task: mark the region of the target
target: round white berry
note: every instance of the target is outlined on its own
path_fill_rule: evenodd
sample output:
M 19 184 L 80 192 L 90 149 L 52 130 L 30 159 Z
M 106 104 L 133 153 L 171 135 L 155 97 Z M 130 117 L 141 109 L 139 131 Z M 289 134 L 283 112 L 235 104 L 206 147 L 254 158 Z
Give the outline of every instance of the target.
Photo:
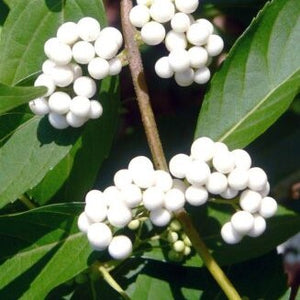
M 117 171 L 114 176 L 114 183 L 116 187 L 120 189 L 124 188 L 129 185 L 132 184 L 132 177 L 131 172 L 127 169 L 122 169 L 118 171 Z
M 88 229 L 92 223 L 87 217 L 85 213 L 83 211 L 79 216 L 77 221 L 77 225 L 80 231 L 84 233 L 87 233 L 88 231 Z
M 254 218 L 254 225 L 252 229 L 247 233 L 248 236 L 253 237 L 257 237 L 259 236 L 265 231 L 266 227 L 266 223 L 265 219 L 261 216 L 259 215 L 255 215 Z
M 224 174 L 217 172 L 213 172 L 209 177 L 207 182 L 206 185 L 208 191 L 213 194 L 220 194 L 226 191 L 228 185 L 227 178 Z
M 239 190 L 243 190 L 247 187 L 248 183 L 248 173 L 246 170 L 240 169 L 235 169 L 229 173 L 228 178 L 228 184 L 232 189 Z
M 251 213 L 254 213 L 258 211 L 260 207 L 262 198 L 260 194 L 259 193 L 248 189 L 248 190 L 243 191 L 241 194 L 239 202 L 242 209 Z
M 198 84 L 203 84 L 207 83 L 210 79 L 211 75 L 209 68 L 205 67 L 203 67 L 198 69 L 197 69 L 194 74 L 194 81 Z
M 51 76 L 53 79 L 56 86 L 61 87 L 66 87 L 72 83 L 74 79 L 74 74 L 72 69 L 69 65 L 61 66 L 57 65 L 59 66 L 54 66 L 52 69 Z
M 155 173 L 153 169 L 140 169 L 139 173 L 137 170 L 132 173 L 133 182 L 138 186 L 143 189 L 149 188 L 150 187 L 154 185 L 155 181 Z
M 190 68 L 190 61 L 188 53 L 185 49 L 177 48 L 179 49 L 174 49 L 168 54 L 169 63 L 174 72 L 182 72 Z
M 201 25 L 206 27 L 209 32 L 210 35 L 213 34 L 214 30 L 214 27 L 212 23 L 206 19 L 202 18 L 198 19 L 194 22 L 201 24 Z
M 167 210 L 172 211 L 176 211 L 180 209 L 184 206 L 185 202 L 185 197 L 183 192 L 178 189 L 171 189 L 165 194 L 164 201 L 164 205 Z
M 107 60 L 99 57 L 96 57 L 91 60 L 88 65 L 88 71 L 91 77 L 98 80 L 102 79 L 108 76 L 109 72 L 109 64 Z
M 219 151 L 214 155 L 212 163 L 213 163 L 213 167 L 219 172 L 225 174 L 229 173 L 233 170 L 235 166 L 234 161 L 234 157 L 232 153 L 228 151 L 224 151 L 224 152 Z
M 263 189 L 258 192 L 260 193 L 262 197 L 265 197 L 269 195 L 270 191 L 270 186 L 269 182 L 267 182 Z
M 66 117 L 63 115 L 57 114 L 52 112 L 48 114 L 48 118 L 49 122 L 54 128 L 59 129 L 64 129 L 68 127 L 69 127 L 69 125 L 66 120 Z
M 81 19 L 80 19 L 78 23 L 77 24 L 77 31 L 79 36 L 82 40 L 90 42 L 96 40 L 100 33 L 100 26 L 99 22 L 95 19 L 90 17 L 85 17 Z
M 236 231 L 242 235 L 247 234 L 253 228 L 254 224 L 254 218 L 252 214 L 246 211 L 237 211 L 231 218 L 231 222 L 232 226 Z
M 178 11 L 189 14 L 195 12 L 199 4 L 199 0 L 175 0 L 175 4 Z
M 72 54 L 74 59 L 77 63 L 84 64 L 88 64 L 95 56 L 95 50 L 94 46 L 90 43 L 85 41 L 78 41 L 80 42 L 76 42 L 72 48 Z
M 70 63 L 69 65 L 73 72 L 74 80 L 78 79 L 77 78 L 81 77 L 83 73 L 82 70 L 82 69 L 78 64 L 74 63 Z
M 91 119 L 97 119 L 101 116 L 103 112 L 103 108 L 101 104 L 97 101 L 95 100 L 91 100 L 90 103 L 90 109 L 89 116 L 87 116 Z
M 207 162 L 207 161 L 211 160 L 214 154 L 214 143 L 210 138 L 206 137 L 200 137 L 193 142 L 191 148 L 191 155 L 193 159 L 202 160 Z
M 118 52 L 119 48 L 117 42 L 113 39 L 110 38 L 105 35 L 104 36 L 100 36 L 96 41 L 94 47 L 95 45 L 95 51 L 98 56 L 104 59 L 106 59 L 108 60 L 113 58 Z
M 206 46 L 206 49 L 208 53 L 208 55 L 213 57 L 219 55 L 222 51 L 224 47 L 224 43 L 222 38 L 220 36 L 213 34 L 211 34 L 208 38 Z
M 259 191 L 263 189 L 265 186 L 267 182 L 267 176 L 263 169 L 256 167 L 255 167 L 248 170 L 248 174 L 249 178 L 248 185 L 249 188 L 255 191 Z
M 145 169 L 153 170 L 153 165 L 150 159 L 144 156 L 138 156 L 132 159 L 131 160 L 128 165 L 128 170 L 129 170 L 133 173 L 137 172 L 141 172 L 139 171 Z
M 194 81 L 194 70 L 191 68 L 189 68 L 184 71 L 179 72 L 175 72 L 175 74 L 174 78 L 177 84 L 182 87 L 186 87 L 191 85 Z
M 97 200 L 99 199 L 93 198 L 95 199 L 91 199 L 86 203 L 85 210 L 84 210 L 87 217 L 93 222 L 101 222 L 105 220 L 107 215 L 107 209 L 106 202 L 101 199 Z
M 73 98 L 70 103 L 70 112 L 71 112 L 76 116 L 82 118 L 88 118 L 90 111 L 90 101 L 88 98 L 81 96 L 77 96 Z
M 71 98 L 67 93 L 63 92 L 55 92 L 50 96 L 48 101 L 49 107 L 52 113 L 53 112 L 59 114 L 64 114 L 68 112 L 70 107 L 71 102 Z
M 221 231 L 221 235 L 224 241 L 228 244 L 235 244 L 240 242 L 242 238 L 242 235 L 237 232 L 233 227 L 231 223 L 232 222 L 226 222 L 222 227 Z
M 179 12 L 175 14 L 171 20 L 171 25 L 172 29 L 176 32 L 186 32 L 191 24 L 189 16 L 187 14 L 180 12 Z
M 94 80 L 87 76 L 83 76 L 78 78 L 74 81 L 73 88 L 73 89 L 76 95 L 85 97 L 90 98 L 94 96 L 97 90 L 97 88 L 96 84 Z
M 188 172 L 189 166 L 192 160 L 191 159 L 188 155 L 182 154 L 178 154 L 174 156 L 173 156 L 169 163 L 169 167 L 171 174 L 175 177 L 180 178 L 184 178 L 186 175 L 187 170 Z
M 192 186 L 188 187 L 185 193 L 185 197 L 187 202 L 192 205 L 194 206 L 198 206 L 202 205 L 207 202 L 208 198 L 208 192 L 206 188 L 199 186 Z
M 261 205 L 259 210 L 259 214 L 263 217 L 265 218 L 269 218 L 275 215 L 278 206 L 276 201 L 274 198 L 270 197 L 264 197 L 261 201 Z
M 129 19 L 132 25 L 139 28 L 143 27 L 146 24 L 150 21 L 150 13 L 149 8 L 145 5 L 135 5 L 130 11 L 129 15 Z
M 170 78 L 174 75 L 174 71 L 173 70 L 170 66 L 168 57 L 167 56 L 159 58 L 155 64 L 155 71 L 158 76 L 162 78 Z
M 66 120 L 70 126 L 74 128 L 78 128 L 84 125 L 84 124 L 87 120 L 88 119 L 84 117 L 80 117 L 74 114 L 70 111 L 69 111 L 66 116 Z
M 132 252 L 132 243 L 130 239 L 126 236 L 124 235 L 121 235 L 113 237 L 109 245 L 108 250 L 109 253 L 112 258 L 117 260 L 121 260 L 126 258 L 129 257 Z
M 143 196 L 143 203 L 146 209 L 151 210 L 149 211 L 156 210 L 163 207 L 164 203 L 164 198 L 165 194 L 164 193 L 160 188 L 156 187 L 151 187 L 144 191 Z
M 186 178 L 189 183 L 193 185 L 204 185 L 206 184 L 211 173 L 209 166 L 203 161 L 199 160 L 195 160 L 191 162 L 188 169 L 186 173 Z
M 57 66 L 52 60 L 48 59 L 47 60 L 46 59 L 42 65 L 42 70 L 45 75 L 49 75 L 50 76 L 52 75 L 52 71 L 55 66 Z
M 169 52 L 170 51 L 171 51 L 178 48 L 186 49 L 187 45 L 187 41 L 184 33 L 179 33 L 172 30 L 168 32 L 165 38 L 165 45 Z
M 221 142 L 215 142 L 214 145 L 214 156 L 217 152 L 222 151 L 222 152 L 225 151 L 229 151 L 229 150 L 226 144 L 225 144 Z
M 166 192 L 172 188 L 173 184 L 173 180 L 171 176 L 168 172 L 161 170 L 156 170 L 154 173 L 155 179 L 155 183 L 154 183 L 156 187 L 160 188 L 162 191 Z
M 93 223 L 88 229 L 87 235 L 89 243 L 94 250 L 103 250 L 108 247 L 112 239 L 112 233 L 110 229 L 106 224 L 102 223 Z
M 174 4 L 170 1 L 166 0 L 160 0 L 162 1 L 157 1 L 152 4 L 150 8 L 150 12 L 151 18 L 155 21 L 160 23 L 164 23 L 170 21 L 174 15 L 175 13 L 175 8 Z
M 110 224 L 116 227 L 120 227 L 121 228 L 126 226 L 132 219 L 132 213 L 130 209 L 126 206 L 120 202 L 119 203 L 115 202 L 116 203 L 111 204 L 107 212 L 107 217 Z
M 141 222 L 138 220 L 133 220 L 128 224 L 128 228 L 131 230 L 137 230 L 140 226 Z
M 108 61 L 109 65 L 109 75 L 112 76 L 117 75 L 121 72 L 122 68 L 122 64 L 121 60 L 117 57 L 115 57 Z
M 123 194 L 121 192 L 116 186 L 108 186 L 103 192 L 103 196 L 108 207 L 109 207 L 112 205 L 120 203 L 124 205 L 125 205 L 124 200 Z
M 78 39 L 79 38 L 77 30 L 77 24 L 73 22 L 68 22 L 64 23 L 58 28 L 57 33 L 57 39 L 63 43 L 71 45 L 71 44 L 75 43 Z
M 238 195 L 239 191 L 231 188 L 229 187 L 227 187 L 227 188 L 224 192 L 220 193 L 220 196 L 225 199 L 232 199 L 236 197 Z
M 141 37 L 144 43 L 148 44 L 149 45 L 157 45 L 161 43 L 164 40 L 166 33 L 165 29 L 163 25 L 157 22 L 153 21 L 147 23 L 142 27 L 141 32 Z
M 153 0 L 136 0 L 136 1 L 138 5 L 143 5 L 150 6 L 152 4 Z
M 85 202 L 86 204 L 90 202 L 92 202 L 92 203 L 96 201 L 102 202 L 106 201 L 105 200 L 103 196 L 103 193 L 99 190 L 93 189 L 95 190 L 91 190 L 86 194 L 85 198 Z
M 155 210 L 153 210 L 151 211 L 149 216 L 151 221 L 155 226 L 162 227 L 166 226 L 170 221 L 172 217 L 171 213 L 167 210 L 163 208 Z
M 192 45 L 201 46 L 205 44 L 206 44 L 210 34 L 206 26 L 204 26 L 200 23 L 193 23 L 189 28 L 187 32 L 187 39 Z
M 187 186 L 183 180 L 177 179 L 173 179 L 173 184 L 172 188 L 174 189 L 178 189 L 182 192 L 185 193 L 185 192 L 187 188 Z
M 121 190 L 121 191 L 124 201 L 129 208 L 133 208 L 139 205 L 142 200 L 142 194 L 141 189 L 137 186 L 133 184 L 131 184 L 124 186 Z
M 72 51 L 69 45 L 66 44 L 61 42 L 56 38 L 50 38 L 44 45 L 44 51 L 48 58 L 50 59 L 58 65 L 65 65 L 69 63 L 72 59 Z
M 197 69 L 205 66 L 208 60 L 208 54 L 206 50 L 203 47 L 199 46 L 194 46 L 189 49 L 188 52 L 190 60 L 190 66 Z
M 34 83 L 34 86 L 43 86 L 47 88 L 47 92 L 44 96 L 46 97 L 51 95 L 55 90 L 56 87 L 54 81 L 49 75 L 42 74 L 38 76 Z
M 34 114 L 42 116 L 48 114 L 50 110 L 49 108 L 48 101 L 44 98 L 38 98 L 29 102 L 29 106 L 31 110 Z
M 245 150 L 241 149 L 236 149 L 232 151 L 232 153 L 234 156 L 235 164 L 236 168 L 247 170 L 250 169 L 252 162 L 250 155 Z
M 118 49 L 120 49 L 123 43 L 123 37 L 120 31 L 116 28 L 108 26 L 108 27 L 103 28 L 100 33 L 99 37 L 107 37 L 107 39 L 112 39 L 117 43 L 118 47 Z
M 170 243 L 173 243 L 177 241 L 179 237 L 177 232 L 173 231 L 169 231 L 168 236 L 167 238 Z
M 183 241 L 181 240 L 176 241 L 173 245 L 173 249 L 177 252 L 183 252 L 185 248 L 185 245 Z

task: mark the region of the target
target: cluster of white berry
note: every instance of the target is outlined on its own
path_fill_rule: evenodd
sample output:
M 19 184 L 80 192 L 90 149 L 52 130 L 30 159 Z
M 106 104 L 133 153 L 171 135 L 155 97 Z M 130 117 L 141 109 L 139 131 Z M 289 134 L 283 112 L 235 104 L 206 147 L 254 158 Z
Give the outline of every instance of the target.
M 90 17 L 84 17 L 77 23 L 71 22 L 67 22 L 63 24 L 58 28 L 56 37 L 51 38 L 44 43 L 44 51 L 48 59 L 43 63 L 42 68 L 43 73 L 37 78 L 34 84 L 36 86 L 46 86 L 47 92 L 43 97 L 29 101 L 29 106 L 33 113 L 40 115 L 48 115 L 49 122 L 55 128 L 60 129 L 64 129 L 69 126 L 74 127 L 80 127 L 89 119 L 97 119 L 102 115 L 103 109 L 100 103 L 96 100 L 89 100 L 96 94 L 97 88 L 96 80 L 100 80 L 108 76 L 116 75 L 121 72 L 122 66 L 121 61 L 116 56 L 122 45 L 123 41 L 122 34 L 116 28 L 108 27 L 101 29 L 99 22 L 95 19 Z
M 225 199 L 231 199 L 239 197 L 239 210 L 232 216 L 231 221 L 223 225 L 221 232 L 222 237 L 225 242 L 231 244 L 237 243 L 246 235 L 253 237 L 257 237 L 265 231 L 266 225 L 265 218 L 269 218 L 275 214 L 277 209 L 277 202 L 272 198 L 268 196 L 270 189 L 266 173 L 260 168 L 256 167 L 251 167 L 252 161 L 250 156 L 245 150 L 239 149 L 229 151 L 227 146 L 224 143 L 212 141 L 209 137 L 201 137 L 194 141 L 191 147 L 191 155 L 179 154 L 175 155 L 171 160 L 169 166 L 171 174 L 176 178 L 185 179 L 190 185 L 185 192 L 185 198 L 188 203 L 194 206 L 198 206 L 206 203 L 209 198 L 209 193 L 213 196 L 219 196 Z
M 181 180 L 173 179 L 169 173 L 161 170 L 155 170 L 151 161 L 147 157 L 139 156 L 131 160 L 127 169 L 119 170 L 114 176 L 114 185 L 107 188 L 102 192 L 98 190 L 92 190 L 86 195 L 85 202 L 85 209 L 78 219 L 78 226 L 81 231 L 86 233 L 91 246 L 94 250 L 103 250 L 107 248 L 110 255 L 115 259 L 122 259 L 127 257 L 132 251 L 132 243 L 128 237 L 124 236 L 120 236 L 112 237 L 112 228 L 122 228 L 128 225 L 129 229 L 136 229 L 139 225 L 138 217 L 135 213 L 138 207 L 142 207 L 144 212 L 146 212 L 153 224 L 160 227 L 166 226 L 172 220 L 172 212 L 183 207 L 185 203 L 184 194 L 185 185 Z
M 214 28 L 211 22 L 203 18 L 195 20 L 191 14 L 196 11 L 199 4 L 199 0 L 137 0 L 137 5 L 132 8 L 129 16 L 132 24 L 136 27 L 141 29 L 141 37 L 144 42 L 149 45 L 157 45 L 164 41 L 166 47 L 169 52 L 168 56 L 161 57 L 155 64 L 155 70 L 158 76 L 162 78 L 171 78 L 173 75 L 177 84 L 184 87 L 190 85 L 194 82 L 200 84 L 204 84 L 208 82 L 211 76 L 208 66 L 211 62 L 211 58 L 218 55 L 222 52 L 224 45 L 222 38 L 214 33 Z M 165 25 L 170 23 L 171 30 L 167 33 Z

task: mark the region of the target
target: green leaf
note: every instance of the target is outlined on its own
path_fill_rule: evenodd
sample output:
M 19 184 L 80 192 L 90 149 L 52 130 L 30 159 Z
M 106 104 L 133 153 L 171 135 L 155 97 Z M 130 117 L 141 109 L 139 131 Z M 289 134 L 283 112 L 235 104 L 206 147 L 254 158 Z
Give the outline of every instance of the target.
M 13 201 L 22 194 L 39 183 L 48 171 L 52 169 L 59 161 L 65 157 L 80 134 L 80 130 L 69 129 L 60 131 L 53 128 L 45 118 L 34 117 L 22 125 L 0 150 L 0 208 Z
M 77 217 L 82 209 L 81 205 L 73 203 L 74 204 L 54 205 L 33 210 L 25 213 L 0 217 L 1 262 L 0 271 L 0 299 L 44 299 L 50 290 L 56 286 L 68 280 L 88 267 L 88 262 L 91 252 L 86 236 L 78 232 L 77 225 Z
M 99 20 L 101 24 L 105 24 L 105 15 L 102 1 L 98 0 L 90 0 L 92 1 L 80 0 L 69 1 L 53 0 L 44 1 L 38 0 L 31 0 L 27 1 L 18 1 L 11 10 L 3 28 L 0 44 L 0 82 L 10 85 L 14 85 L 26 77 L 40 70 L 42 63 L 45 59 L 43 52 L 43 45 L 47 39 L 55 35 L 59 25 L 67 21 L 77 21 L 84 16 L 90 16 Z M 26 23 L 26 30 L 23 29 Z
M 273 217 L 267 220 L 267 227 L 266 231 L 262 236 L 255 238 L 245 237 L 239 244 L 233 245 L 229 245 L 223 242 L 220 233 L 221 225 L 229 221 L 233 212 L 227 205 L 221 204 L 214 204 L 210 203 L 208 207 L 195 209 L 191 211 L 191 215 L 194 221 L 195 225 L 204 241 L 209 248 L 219 264 L 224 265 L 228 265 L 236 263 L 260 256 L 268 252 L 300 231 L 300 215 L 281 206 L 280 205 L 277 214 Z M 166 261 L 163 251 L 158 248 L 154 248 L 142 254 L 143 258 Z M 197 255 L 193 255 L 183 263 L 186 266 L 202 266 L 203 262 Z
M 28 102 L 33 99 L 37 98 L 45 94 L 46 92 L 46 88 L 44 87 L 13 87 L 5 85 L 0 83 L 0 114 L 4 114 L 3 113 L 12 109 L 20 105 Z
M 277 119 L 289 106 L 299 89 L 300 83 L 300 2 L 296 0 L 276 0 L 266 5 L 232 49 L 220 70 L 213 78 L 209 91 L 206 96 L 200 113 L 195 134 L 195 137 L 204 136 L 209 136 L 215 140 L 226 142 L 231 148 L 244 147 L 265 131 L 270 126 L 274 123 Z

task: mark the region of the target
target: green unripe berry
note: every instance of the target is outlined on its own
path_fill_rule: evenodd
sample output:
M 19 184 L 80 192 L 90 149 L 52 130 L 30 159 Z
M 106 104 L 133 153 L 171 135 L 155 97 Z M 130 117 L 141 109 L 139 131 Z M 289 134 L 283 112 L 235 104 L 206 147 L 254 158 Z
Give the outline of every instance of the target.
M 173 243 L 177 241 L 178 240 L 178 236 L 177 232 L 173 231 L 171 231 L 168 233 L 168 237 L 167 238 L 170 243 Z
M 177 252 L 183 252 L 185 248 L 185 245 L 183 241 L 181 240 L 176 241 L 173 245 L 173 249 Z
M 191 247 L 192 245 L 192 244 L 188 236 L 184 233 L 183 233 L 181 237 L 186 246 Z
M 140 225 L 140 221 L 138 220 L 133 220 L 128 224 L 128 228 L 131 230 L 136 230 L 138 229 Z
M 184 255 L 186 256 L 190 255 L 191 252 L 191 248 L 189 246 L 185 246 L 184 251 Z
M 173 220 L 170 224 L 170 226 L 171 230 L 175 231 L 179 231 L 182 227 L 179 221 L 177 220 Z

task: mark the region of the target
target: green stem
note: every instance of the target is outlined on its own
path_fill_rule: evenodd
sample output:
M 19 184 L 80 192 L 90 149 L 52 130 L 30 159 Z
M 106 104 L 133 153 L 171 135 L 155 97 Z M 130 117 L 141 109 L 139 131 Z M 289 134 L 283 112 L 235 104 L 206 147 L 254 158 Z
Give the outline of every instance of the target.
M 21 195 L 20 197 L 19 195 L 19 199 L 28 209 L 32 209 L 36 208 L 36 205 L 29 200 L 31 199 L 28 199 L 25 195 Z
M 121 0 L 120 4 L 121 10 L 121 19 L 128 61 L 134 87 L 135 90 L 143 124 L 147 138 L 149 147 L 152 155 L 155 167 L 158 169 L 168 170 L 166 159 L 163 150 L 154 116 L 150 102 L 147 84 L 145 79 L 143 67 L 138 45 L 136 41 L 135 42 L 136 31 L 129 21 L 129 14 L 133 5 L 131 0 Z M 229 299 L 233 300 L 237 300 L 241 299 L 237 292 L 224 273 L 213 258 L 193 225 L 191 220 L 186 211 L 183 208 L 176 216 L 182 224 L 186 233 L 190 239 L 197 252 L 200 256 L 213 276 Z
M 104 266 L 100 265 L 99 268 L 99 270 L 103 277 L 106 282 L 117 292 L 121 295 L 123 299 L 128 300 L 130 300 L 130 298 L 122 288 L 114 279 L 108 271 Z

